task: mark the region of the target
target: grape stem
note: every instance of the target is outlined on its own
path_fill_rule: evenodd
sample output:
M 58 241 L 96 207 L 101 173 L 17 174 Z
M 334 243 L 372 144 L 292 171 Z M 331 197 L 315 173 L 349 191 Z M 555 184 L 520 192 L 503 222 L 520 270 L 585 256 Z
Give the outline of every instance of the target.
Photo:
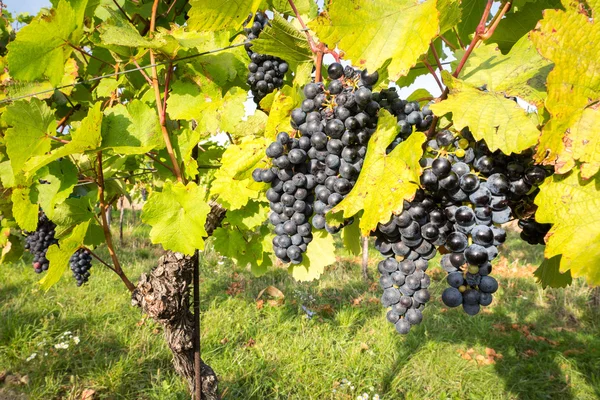
M 315 82 L 321 82 L 321 71 L 322 59 L 324 54 L 331 54 L 334 58 L 336 62 L 340 62 L 340 55 L 336 52 L 330 49 L 323 43 L 317 44 L 312 37 L 309 31 L 309 29 L 304 22 L 297 9 L 295 5 L 293 0 L 288 0 L 288 2 L 300 24 L 302 28 L 302 30 L 305 34 L 311 50 L 316 56 L 316 69 Z
M 444 36 L 440 35 L 440 39 L 449 47 L 453 50 L 457 50 L 457 47 L 450 42 Z
M 159 115 L 161 129 L 166 148 L 172 164 L 175 176 L 179 182 L 183 182 L 181 171 L 176 157 L 173 148 L 168 130 L 166 124 L 166 98 L 163 106 L 158 79 L 157 69 L 153 50 L 150 50 L 150 61 L 153 66 L 151 67 L 152 77 L 152 85 L 154 90 L 156 107 Z M 151 17 L 149 34 L 152 36 L 155 28 L 157 8 L 158 9 L 159 0 L 154 0 Z M 172 62 L 167 69 L 165 81 L 165 93 L 167 93 L 169 88 L 169 76 L 172 70 Z
M 108 223 L 106 214 L 107 210 L 107 205 L 105 201 L 104 190 L 105 186 L 104 181 L 102 157 L 102 151 L 97 152 L 98 171 L 97 174 L 98 194 L 100 205 L 100 211 L 102 223 L 102 226 L 108 250 L 114 265 L 114 271 L 119 276 L 131 293 L 135 290 L 135 287 L 125 274 L 121 267 L 112 241 L 112 237 Z
M 139 71 L 149 84 L 151 86 L 153 85 L 152 81 L 139 64 L 136 59 L 132 59 L 132 61 L 134 64 L 139 70 Z
M 425 66 L 429 71 L 433 77 L 441 91 L 445 91 L 443 90 L 445 89 L 439 78 L 436 74 L 434 69 L 432 67 L 426 60 L 422 60 L 422 61 Z
M 487 20 L 494 0 L 488 0 L 481 19 L 476 29 L 475 33 L 471 42 L 462 57 L 456 69 L 451 76 L 457 78 L 465 65 L 468 58 L 480 41 L 488 39 L 492 36 L 500 21 L 505 14 L 510 8 L 512 4 L 512 0 L 503 2 L 502 7 L 494 17 L 489 27 L 486 28 Z M 439 118 L 435 115 L 431 125 L 426 136 L 431 137 L 435 132 Z M 449 91 L 447 86 L 439 98 L 439 101 L 443 101 L 448 97 Z
M 149 152 L 148 152 L 144 154 L 155 162 L 161 165 L 170 171 L 171 171 L 171 173 L 175 174 L 172 168 L 165 163 L 159 160 L 159 159 Z
M 102 259 L 90 249 L 87 247 L 82 247 L 84 248 L 97 260 L 108 268 L 114 272 L 116 272 L 114 268 Z

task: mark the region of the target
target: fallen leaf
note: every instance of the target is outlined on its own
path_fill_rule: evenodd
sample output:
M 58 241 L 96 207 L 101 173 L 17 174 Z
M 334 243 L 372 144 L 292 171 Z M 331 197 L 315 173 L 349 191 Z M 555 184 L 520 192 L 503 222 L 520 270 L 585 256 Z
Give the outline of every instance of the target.
M 220 343 L 224 345 L 224 344 L 228 343 L 228 339 L 227 337 L 223 337 L 225 338 L 221 339 Z
M 363 351 L 369 350 L 370 346 L 369 348 L 368 344 L 363 342 L 360 346 L 362 352 Z
M 256 343 L 254 339 L 253 338 L 249 338 L 247 342 L 244 345 L 245 348 L 255 347 L 254 346 Z
M 586 353 L 585 352 L 585 350 L 581 349 L 568 349 L 563 352 L 563 355 L 566 356 L 582 354 Z
M 264 300 L 260 299 L 261 300 L 256 301 L 256 305 L 257 309 L 262 309 L 264 304 Z
M 82 393 L 81 400 L 90 400 L 94 399 L 96 391 L 92 389 L 85 389 Z

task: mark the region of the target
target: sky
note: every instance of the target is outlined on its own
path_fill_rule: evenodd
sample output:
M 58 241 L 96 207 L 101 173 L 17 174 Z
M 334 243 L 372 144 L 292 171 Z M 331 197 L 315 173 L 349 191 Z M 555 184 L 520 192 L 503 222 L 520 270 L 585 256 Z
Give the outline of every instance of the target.
M 50 7 L 50 0 L 3 0 L 4 4 L 7 6 L 7 10 L 15 14 L 27 12 L 31 15 L 36 15 L 40 8 L 45 7 Z

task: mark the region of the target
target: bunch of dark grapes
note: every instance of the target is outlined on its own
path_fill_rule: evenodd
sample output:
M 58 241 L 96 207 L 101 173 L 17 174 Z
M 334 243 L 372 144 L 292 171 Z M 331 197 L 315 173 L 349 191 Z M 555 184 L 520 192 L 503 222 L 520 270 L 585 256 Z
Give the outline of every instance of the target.
M 523 218 L 519 220 L 518 225 L 522 230 L 520 234 L 521 239 L 528 243 L 532 245 L 541 244 L 545 244 L 545 237 L 551 228 L 551 224 L 542 224 L 536 221 L 534 217 Z
M 252 51 L 252 40 L 257 38 L 260 33 L 269 22 L 268 18 L 265 13 L 258 11 L 255 16 L 253 24 L 250 28 L 245 28 L 245 32 L 248 38 L 245 47 L 247 53 L 251 60 L 248 66 L 249 72 L 247 82 L 251 89 L 255 103 L 258 105 L 266 95 L 283 86 L 283 82 L 285 75 L 289 68 L 288 64 L 280 58 L 268 55 L 260 54 Z
M 90 253 L 87 249 L 83 248 L 78 250 L 70 257 L 69 264 L 71 269 L 74 277 L 77 283 L 77 286 L 81 286 L 89 280 L 90 274 L 89 270 L 91 269 L 92 265 L 92 257 Z
M 354 186 L 362 168 L 368 142 L 377 125 L 377 116 L 380 106 L 373 98 L 371 88 L 378 80 L 377 72 L 369 75 L 366 71 L 360 71 L 350 67 L 344 68 L 340 63 L 333 63 L 328 68 L 329 83 L 326 87 L 321 83 L 310 83 L 304 87 L 304 94 L 306 98 L 302 103 L 301 107 L 292 111 L 292 125 L 302 134 L 299 139 L 300 147 L 306 150 L 310 161 L 310 173 L 316 178 L 314 213 L 312 224 L 316 229 L 325 229 L 331 233 L 337 232 L 352 220 L 345 221 L 341 226 L 333 227 L 326 223 L 325 214 L 342 201 Z
M 422 312 L 430 297 L 428 289 L 431 280 L 426 273 L 428 266 L 428 261 L 436 256 L 436 247 L 444 244 L 447 236 L 451 231 L 451 225 L 446 219 L 443 210 L 437 207 L 432 198 L 419 191 L 411 203 L 405 201 L 402 213 L 393 217 L 385 224 L 379 224 L 374 234 L 376 236 L 375 247 L 387 258 L 379 263 L 378 268 L 381 275 L 379 283 L 383 291 L 381 302 L 384 307 L 391 307 L 387 314 L 388 321 L 394 324 L 397 331 L 402 334 L 407 334 L 412 326 L 421 323 L 423 316 Z
M 414 130 L 419 131 L 428 131 L 433 119 L 433 113 L 426 104 L 421 110 L 419 102 L 415 101 L 409 101 L 401 99 L 395 87 L 391 87 L 373 95 L 373 99 L 378 102 L 381 108 L 384 108 L 397 118 L 399 131 L 397 136 L 387 149 L 388 153 L 392 151 L 395 147 L 408 137 Z
M 317 185 L 317 178 L 310 173 L 310 163 L 308 158 L 307 149 L 302 140 L 291 138 L 286 132 L 280 132 L 275 142 L 271 143 L 266 150 L 266 155 L 273 160 L 273 167 L 264 169 L 259 168 L 253 171 L 253 179 L 257 182 L 270 183 L 271 187 L 267 191 L 266 196 L 270 203 L 271 212 L 269 218 L 274 227 L 275 237 L 273 241 L 275 255 L 284 262 L 291 262 L 295 264 L 302 262 L 303 255 L 313 238 L 311 225 L 308 220 L 313 213 L 313 191 Z
M 33 266 L 36 273 L 40 273 L 49 269 L 49 261 L 46 257 L 47 250 L 51 245 L 59 243 L 55 236 L 55 231 L 56 225 L 51 221 L 48 218 L 43 211 L 40 211 L 38 217 L 38 223 L 36 231 L 30 233 L 26 232 L 27 237 L 26 238 L 25 248 L 31 252 L 33 256 Z

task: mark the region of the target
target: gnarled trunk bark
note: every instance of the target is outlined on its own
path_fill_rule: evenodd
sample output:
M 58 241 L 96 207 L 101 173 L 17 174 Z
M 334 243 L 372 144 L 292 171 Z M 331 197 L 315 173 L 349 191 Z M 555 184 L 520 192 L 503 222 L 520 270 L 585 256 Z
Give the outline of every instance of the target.
M 132 295 L 132 305 L 140 307 L 150 317 L 164 326 L 165 338 L 173 355 L 173 364 L 177 373 L 186 379 L 191 393 L 195 392 L 194 365 L 194 315 L 190 309 L 190 289 L 193 279 L 195 256 L 186 256 L 180 253 L 167 252 L 159 259 L 156 267 L 148 274 L 142 274 Z M 200 359 L 201 385 L 201 398 L 208 400 L 219 400 L 218 387 L 218 380 L 214 371 Z M 206 231 L 210 236 L 223 219 L 226 211 L 215 203 L 211 203 L 212 209 L 205 226 Z

